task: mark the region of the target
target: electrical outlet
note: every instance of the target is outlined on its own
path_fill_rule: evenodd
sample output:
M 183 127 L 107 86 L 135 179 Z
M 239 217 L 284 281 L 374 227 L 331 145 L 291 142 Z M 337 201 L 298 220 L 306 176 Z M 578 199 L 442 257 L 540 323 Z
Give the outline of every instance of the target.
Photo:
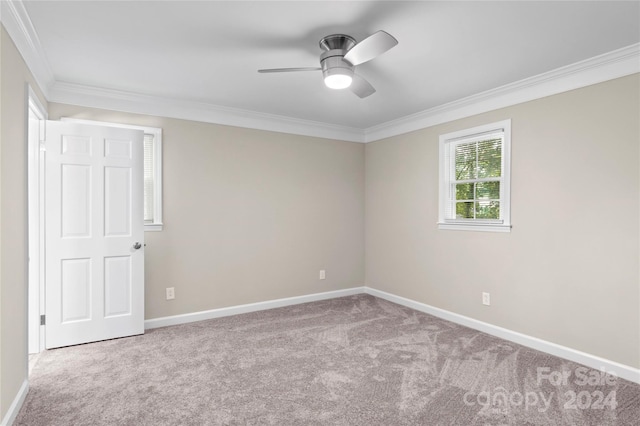
M 175 288 L 173 287 L 168 287 L 170 288 L 166 288 L 166 300 L 170 300 L 175 299 Z
M 319 278 L 320 280 L 324 280 L 326 277 L 326 275 L 325 270 L 320 270 L 319 273 Z
M 482 295 L 482 301 L 483 305 L 490 305 L 490 293 L 486 292 L 483 292 Z

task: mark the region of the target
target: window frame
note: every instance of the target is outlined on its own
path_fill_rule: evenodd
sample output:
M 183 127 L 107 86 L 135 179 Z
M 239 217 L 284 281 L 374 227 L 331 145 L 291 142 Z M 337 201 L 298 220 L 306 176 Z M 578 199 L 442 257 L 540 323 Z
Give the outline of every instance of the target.
M 511 232 L 510 188 L 511 172 L 511 119 L 500 121 L 440 135 L 439 140 L 439 207 L 438 228 L 445 230 L 462 230 L 500 232 Z M 497 133 L 502 133 L 502 144 L 500 190 L 500 219 L 466 219 L 447 217 L 447 211 L 450 211 L 449 206 L 456 201 L 453 186 L 455 166 L 455 157 L 452 153 L 456 146 L 465 141 L 469 143 Z
M 71 118 L 67 117 L 62 117 L 61 121 L 71 122 L 83 124 L 112 127 L 117 127 L 137 130 L 141 130 L 146 134 L 152 134 L 154 137 L 153 147 L 154 161 L 154 204 L 153 208 L 154 214 L 154 218 L 153 222 L 144 221 L 144 232 L 155 231 L 163 231 L 162 202 L 162 165 L 163 161 L 162 156 L 162 128 L 100 121 Z

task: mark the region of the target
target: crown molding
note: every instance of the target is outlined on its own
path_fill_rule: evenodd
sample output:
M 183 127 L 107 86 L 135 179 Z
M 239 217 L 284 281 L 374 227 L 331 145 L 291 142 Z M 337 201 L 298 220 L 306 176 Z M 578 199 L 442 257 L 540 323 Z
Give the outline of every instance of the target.
M 364 132 L 360 129 L 246 110 L 198 102 L 165 98 L 67 83 L 56 81 L 29 15 L 22 1 L 1 0 L 0 19 L 34 77 L 48 102 L 57 102 L 89 107 L 110 109 L 120 111 L 161 116 L 263 130 L 358 142 L 364 142 Z
M 640 42 L 617 50 L 455 101 L 392 121 L 364 129 L 335 125 L 191 101 L 171 99 L 58 82 L 49 89 L 48 101 L 191 120 L 256 129 L 357 142 L 370 142 L 399 135 L 443 123 L 553 95 L 640 72 Z
M 47 97 L 48 89 L 55 83 L 55 78 L 44 53 L 36 31 L 31 21 L 22 1 L 1 0 L 0 3 L 0 20 L 18 49 L 24 60 L 45 97 Z
M 56 82 L 49 91 L 48 101 L 82 106 L 173 118 L 285 133 L 355 142 L 364 142 L 364 134 L 361 129 L 293 118 L 279 115 L 257 112 L 194 101 L 167 98 L 113 90 L 61 82 Z
M 640 72 L 640 42 L 632 45 L 538 75 L 483 92 L 395 120 L 365 129 L 365 142 L 370 142 L 414 131 L 447 122 L 522 103 L 557 94 Z
M 1 0 L 0 19 L 22 55 L 44 95 L 48 101 L 135 113 L 159 116 L 316 137 L 366 143 L 399 135 L 443 123 L 553 95 L 640 72 L 640 43 L 635 44 L 541 74 L 378 125 L 363 129 L 234 108 L 194 101 L 151 96 L 56 81 L 38 37 L 22 1 Z

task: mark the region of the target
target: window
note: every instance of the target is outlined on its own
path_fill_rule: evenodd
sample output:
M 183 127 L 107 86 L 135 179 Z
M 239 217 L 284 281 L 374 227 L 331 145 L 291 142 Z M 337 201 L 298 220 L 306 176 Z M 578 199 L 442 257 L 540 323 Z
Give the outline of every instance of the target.
M 117 127 L 140 130 L 144 131 L 144 215 L 145 231 L 161 231 L 163 226 L 162 219 L 162 129 L 158 128 L 97 121 L 67 118 L 62 118 L 61 120 L 75 123 Z
M 144 213 L 145 231 L 161 231 L 163 226 L 162 217 L 162 133 L 160 128 L 144 128 L 144 168 Z
M 440 136 L 440 188 L 439 221 L 439 229 L 468 230 L 509 232 L 511 227 L 510 220 L 510 120 L 498 122 Z

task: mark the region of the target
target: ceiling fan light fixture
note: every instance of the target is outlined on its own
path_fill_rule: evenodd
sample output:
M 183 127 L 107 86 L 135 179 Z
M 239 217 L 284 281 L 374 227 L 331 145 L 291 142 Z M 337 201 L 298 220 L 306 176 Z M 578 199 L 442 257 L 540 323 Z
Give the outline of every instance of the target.
M 328 88 L 335 89 L 343 89 L 347 88 L 351 85 L 353 78 L 353 72 L 349 70 L 345 69 L 334 68 L 325 72 L 324 79 L 325 84 Z
M 332 50 L 325 53 L 321 58 L 321 63 L 324 80 L 326 86 L 332 89 L 344 89 L 349 87 L 352 82 L 354 73 L 353 70 L 353 66 L 342 59 L 344 52 L 343 50 Z

